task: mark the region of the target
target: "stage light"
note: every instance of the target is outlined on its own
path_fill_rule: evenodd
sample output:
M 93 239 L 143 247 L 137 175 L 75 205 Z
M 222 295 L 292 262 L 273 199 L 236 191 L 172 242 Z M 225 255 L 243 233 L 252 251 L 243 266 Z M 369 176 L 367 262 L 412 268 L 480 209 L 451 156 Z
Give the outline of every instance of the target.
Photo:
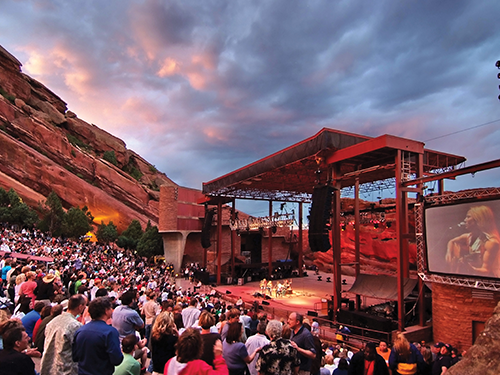
M 495 65 L 499 70 L 500 68 L 500 60 L 497 60 Z

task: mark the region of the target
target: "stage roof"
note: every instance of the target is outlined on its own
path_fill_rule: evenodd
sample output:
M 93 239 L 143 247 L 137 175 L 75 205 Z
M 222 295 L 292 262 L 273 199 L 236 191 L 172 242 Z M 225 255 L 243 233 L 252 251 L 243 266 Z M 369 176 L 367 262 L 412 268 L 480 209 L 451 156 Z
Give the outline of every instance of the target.
M 408 173 L 415 173 L 416 154 L 424 154 L 424 173 L 448 171 L 467 160 L 460 156 L 424 149 L 424 143 L 389 135 L 384 135 L 374 138 L 345 132 L 327 128 L 323 128 L 320 132 L 309 138 L 246 166 L 203 184 L 203 192 L 211 203 L 220 200 L 227 202 L 232 198 L 308 202 L 318 179 L 317 170 L 322 170 L 320 177 L 326 181 L 327 175 L 326 171 L 329 165 L 335 164 L 339 169 L 341 188 L 353 186 L 356 177 L 359 177 L 361 184 L 388 179 L 395 176 L 395 158 L 398 149 L 404 151 L 407 156 Z

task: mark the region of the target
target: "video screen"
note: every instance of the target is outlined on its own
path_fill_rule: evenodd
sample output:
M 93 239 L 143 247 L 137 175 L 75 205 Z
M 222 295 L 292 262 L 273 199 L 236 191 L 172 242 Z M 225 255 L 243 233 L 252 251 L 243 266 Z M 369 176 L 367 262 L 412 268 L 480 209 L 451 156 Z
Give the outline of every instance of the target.
M 500 238 L 498 230 L 500 226 L 500 199 L 496 199 L 441 206 L 425 207 L 425 230 L 427 254 L 427 262 L 429 273 L 442 273 L 466 276 L 478 276 L 486 278 L 500 278 Z

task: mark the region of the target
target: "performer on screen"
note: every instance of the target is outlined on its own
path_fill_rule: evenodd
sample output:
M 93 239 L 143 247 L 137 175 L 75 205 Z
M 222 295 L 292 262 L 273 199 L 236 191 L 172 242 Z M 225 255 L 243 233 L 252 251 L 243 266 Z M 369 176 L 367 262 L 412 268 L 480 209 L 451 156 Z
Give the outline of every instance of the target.
M 499 254 L 500 244 L 500 236 L 497 229 L 493 212 L 488 206 L 476 206 L 469 209 L 464 222 L 466 228 L 468 232 L 452 239 L 448 242 L 447 251 L 445 259 L 450 266 L 452 272 L 466 274 L 468 273 L 481 276 L 500 277 L 500 258 Z

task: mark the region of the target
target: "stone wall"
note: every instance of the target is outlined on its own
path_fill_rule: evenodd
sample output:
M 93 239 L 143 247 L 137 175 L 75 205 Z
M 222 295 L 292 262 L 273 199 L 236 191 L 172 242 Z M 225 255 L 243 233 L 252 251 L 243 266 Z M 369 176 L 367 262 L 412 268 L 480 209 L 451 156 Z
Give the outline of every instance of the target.
M 432 289 L 433 334 L 434 341 L 447 343 L 462 350 L 468 350 L 473 343 L 474 339 L 474 333 L 478 334 L 481 332 L 474 332 L 474 326 L 479 327 L 483 324 L 491 317 L 496 306 L 500 298 L 500 293 L 496 292 L 492 292 L 461 286 L 456 286 L 434 283 Z

